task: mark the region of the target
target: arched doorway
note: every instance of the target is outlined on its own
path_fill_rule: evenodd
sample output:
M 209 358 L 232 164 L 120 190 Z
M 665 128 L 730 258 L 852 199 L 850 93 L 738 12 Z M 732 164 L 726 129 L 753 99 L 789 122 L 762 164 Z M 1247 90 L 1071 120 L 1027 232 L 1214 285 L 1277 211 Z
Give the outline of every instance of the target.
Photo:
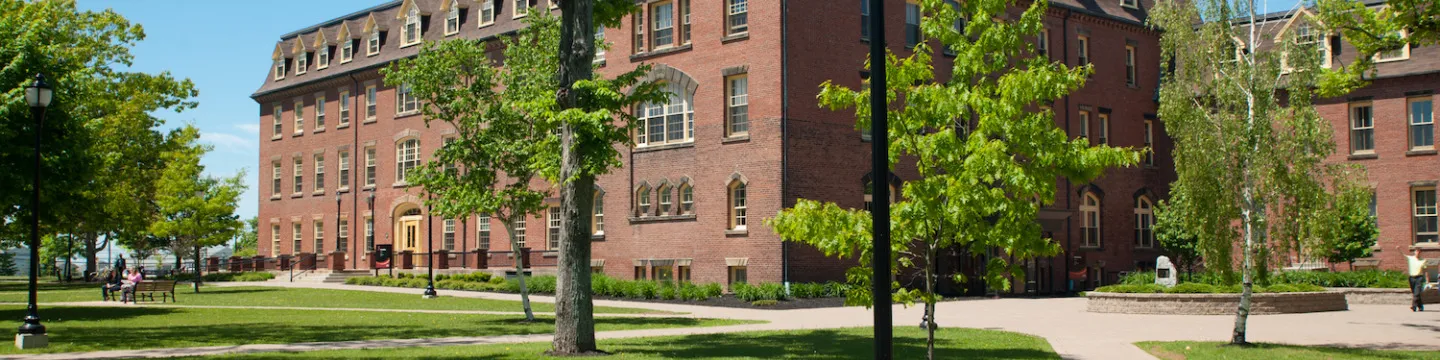
M 423 217 L 420 209 L 415 204 L 406 204 L 396 209 L 394 229 L 396 235 L 395 240 L 395 253 L 400 254 L 407 250 L 412 252 L 411 264 L 420 264 L 421 254 L 427 250 L 420 238 L 421 234 Z

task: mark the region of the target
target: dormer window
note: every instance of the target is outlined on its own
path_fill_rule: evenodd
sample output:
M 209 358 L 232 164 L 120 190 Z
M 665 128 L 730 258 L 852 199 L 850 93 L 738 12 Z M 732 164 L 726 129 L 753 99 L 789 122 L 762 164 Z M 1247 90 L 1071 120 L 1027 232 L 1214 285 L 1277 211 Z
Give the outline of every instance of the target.
M 460 10 L 458 0 L 452 0 L 450 3 L 449 10 L 446 15 L 445 22 L 445 35 L 452 35 L 458 33 L 460 26 Z
M 420 42 L 420 15 L 417 9 L 411 8 L 405 18 L 405 22 L 403 30 L 403 46 L 409 46 Z
M 374 29 L 369 35 L 367 43 L 367 56 L 373 56 L 379 53 L 380 49 L 380 32 L 378 29 Z
M 1295 38 L 1294 40 L 1295 48 L 1304 51 L 1317 51 L 1320 57 L 1320 61 L 1318 65 L 1322 68 L 1329 68 L 1331 63 L 1329 47 L 1325 40 L 1328 37 L 1318 29 L 1308 24 L 1297 24 L 1295 31 Z M 1288 54 L 1282 54 L 1281 60 L 1282 68 L 1282 72 L 1287 73 L 1294 70 L 1295 66 L 1290 63 Z
M 1410 56 L 1409 45 L 1408 43 L 1398 47 L 1382 49 L 1375 55 L 1374 62 L 1380 62 L 1399 61 L 1409 59 Z M 1407 38 L 1408 33 L 1403 30 L 1392 33 L 1402 39 Z
M 496 17 L 496 13 L 495 0 L 481 0 L 481 7 L 479 12 L 480 18 L 478 23 L 480 27 L 493 24 Z
M 353 40 L 349 39 L 342 39 L 341 47 L 341 64 L 346 63 L 352 61 L 354 52 L 353 45 Z
M 528 15 L 530 5 L 529 4 L 530 0 L 514 0 L 513 14 L 513 18 L 519 18 Z
M 1120 0 L 1120 5 L 1123 7 L 1135 9 L 1139 8 L 1138 7 L 1138 0 Z
M 286 65 L 287 59 L 283 58 L 275 61 L 274 79 L 278 80 L 284 78 L 286 71 Z
M 306 73 L 308 63 L 307 65 L 308 52 L 302 52 L 297 55 L 296 61 L 296 73 L 297 75 Z
M 329 67 L 330 61 L 330 51 L 328 45 L 322 45 L 319 50 L 317 57 L 317 69 L 324 69 Z

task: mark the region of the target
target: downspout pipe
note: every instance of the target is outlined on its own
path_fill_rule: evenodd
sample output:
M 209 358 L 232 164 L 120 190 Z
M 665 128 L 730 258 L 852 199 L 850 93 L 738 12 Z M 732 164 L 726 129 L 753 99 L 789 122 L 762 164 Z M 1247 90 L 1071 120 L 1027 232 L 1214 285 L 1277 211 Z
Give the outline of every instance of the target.
M 1065 292 L 1073 291 L 1070 278 L 1072 255 L 1072 229 L 1073 217 L 1066 217 L 1065 225 L 1064 227 L 1066 242 L 1064 249 L 1064 258 L 1062 259 L 1065 271 L 1063 279 L 1065 280 L 1064 287 Z M 1068 21 L 1074 12 L 1069 9 L 1065 9 L 1065 14 L 1062 18 L 1062 58 L 1064 62 L 1068 64 L 1069 60 L 1069 32 Z M 1069 134 L 1071 127 L 1071 110 L 1070 100 L 1071 96 L 1068 94 L 1063 97 L 1064 106 L 1062 110 L 1066 133 Z M 1072 187 L 1071 181 L 1064 181 L 1066 190 L 1065 203 L 1065 208 L 1067 211 L 1071 209 Z
M 350 90 L 350 122 L 352 129 L 353 140 L 352 144 L 350 166 L 354 168 L 359 168 L 360 163 L 356 161 L 362 154 L 363 150 L 358 147 L 358 133 L 361 125 L 357 116 L 359 112 L 358 100 L 359 83 L 352 72 L 347 74 L 353 84 Z M 359 182 L 360 171 L 352 170 L 350 182 L 352 202 L 352 217 L 358 220 L 358 200 L 361 186 Z M 352 240 L 350 250 L 351 270 L 358 268 L 357 257 L 353 254 L 359 249 L 358 241 Z M 354 240 L 365 236 L 364 229 L 364 224 L 358 224 L 361 230 L 356 232 L 349 237 Z M 350 225 L 358 225 L 351 221 Z
M 789 0 L 781 0 L 781 40 L 780 44 L 781 50 L 781 81 L 782 91 L 780 129 L 781 147 L 782 156 L 780 169 L 781 173 L 781 207 L 786 206 L 787 199 L 790 194 L 787 190 L 789 184 L 788 177 L 788 149 L 787 145 L 788 139 L 787 135 L 789 91 L 788 82 L 788 20 Z M 787 295 L 790 290 L 790 280 L 788 243 L 782 237 L 781 242 L 782 279 Z

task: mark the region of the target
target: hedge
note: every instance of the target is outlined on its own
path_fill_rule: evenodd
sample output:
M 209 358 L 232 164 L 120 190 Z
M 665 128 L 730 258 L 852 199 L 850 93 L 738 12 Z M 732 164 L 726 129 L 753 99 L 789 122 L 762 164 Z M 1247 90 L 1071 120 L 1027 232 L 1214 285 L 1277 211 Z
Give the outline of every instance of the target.
M 216 272 L 203 275 L 202 279 L 206 282 L 254 282 L 271 280 L 275 278 L 274 273 L 264 272 L 230 272 L 220 273 Z M 163 280 L 188 281 L 193 281 L 194 277 L 194 273 L 184 273 L 171 276 L 164 276 L 159 278 Z
M 1182 294 L 1202 294 L 1241 293 L 1241 285 L 1230 285 L 1218 286 L 1200 283 L 1182 283 L 1173 287 L 1167 288 L 1154 284 L 1121 284 L 1098 287 L 1095 292 L 1122 293 L 1159 293 Z M 1324 287 L 1308 284 L 1277 284 L 1269 286 L 1253 286 L 1252 291 L 1257 293 L 1325 292 Z
M 594 295 L 619 298 L 701 301 L 721 296 L 725 290 L 719 283 L 701 284 L 643 280 L 622 280 L 595 273 L 592 277 L 592 290 Z M 787 295 L 783 285 L 778 283 L 736 284 L 731 288 L 738 299 L 748 302 L 763 300 L 784 300 L 827 297 L 843 297 L 848 288 L 846 284 L 834 282 L 821 283 L 796 283 L 791 285 L 791 293 Z M 489 273 L 477 273 L 454 275 L 437 275 L 435 286 L 441 289 L 519 293 L 518 279 L 491 276 Z M 376 277 L 354 277 L 347 279 L 346 284 L 358 285 L 423 288 L 426 284 L 424 277 L 401 272 L 393 278 L 387 275 Z M 528 276 L 526 284 L 532 294 L 555 294 L 556 276 Z

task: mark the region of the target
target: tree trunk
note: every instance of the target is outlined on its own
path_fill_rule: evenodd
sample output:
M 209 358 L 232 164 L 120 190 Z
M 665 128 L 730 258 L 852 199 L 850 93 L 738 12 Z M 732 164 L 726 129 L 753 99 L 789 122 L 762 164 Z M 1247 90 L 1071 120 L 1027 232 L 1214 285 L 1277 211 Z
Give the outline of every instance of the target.
M 193 262 L 194 266 L 194 273 L 195 277 L 193 281 L 194 291 L 195 293 L 199 293 L 203 278 L 202 277 L 200 258 L 200 253 L 201 247 L 199 246 L 197 240 L 197 245 L 194 246 L 194 258 Z
M 935 291 L 936 264 L 937 250 L 932 246 L 926 251 L 926 264 L 924 272 L 925 280 L 925 289 L 927 297 L 925 300 L 925 313 L 922 325 L 926 330 L 927 334 L 926 351 L 928 360 L 935 360 L 934 354 L 935 332 L 938 326 L 935 321 L 935 313 L 936 301 L 934 297 Z
M 502 220 L 503 224 L 506 228 L 510 243 L 513 256 L 515 258 L 514 267 L 516 271 L 523 310 L 525 314 L 525 321 L 534 321 L 534 317 L 530 302 L 528 287 L 526 284 L 526 276 L 524 272 L 524 268 L 525 258 L 518 243 L 517 239 L 514 235 L 515 231 L 513 219 Z
M 85 277 L 87 281 L 90 281 L 97 272 L 98 262 L 97 255 L 99 247 L 97 245 L 99 236 L 99 232 L 92 232 L 86 240 L 84 253 L 85 257 Z
M 561 125 L 561 178 L 565 179 L 561 187 L 561 220 L 564 228 L 560 236 L 556 297 L 556 326 L 551 353 L 561 355 L 571 355 L 597 351 L 593 310 L 590 263 L 591 255 L 591 217 L 594 198 L 594 177 L 582 173 L 575 128 L 569 122 Z M 594 39 L 596 29 L 593 22 L 594 0 L 568 0 L 561 2 L 561 32 L 558 52 L 560 64 L 557 76 L 559 83 L 558 104 L 563 109 L 579 108 L 578 95 L 572 86 L 578 81 L 593 77 Z

